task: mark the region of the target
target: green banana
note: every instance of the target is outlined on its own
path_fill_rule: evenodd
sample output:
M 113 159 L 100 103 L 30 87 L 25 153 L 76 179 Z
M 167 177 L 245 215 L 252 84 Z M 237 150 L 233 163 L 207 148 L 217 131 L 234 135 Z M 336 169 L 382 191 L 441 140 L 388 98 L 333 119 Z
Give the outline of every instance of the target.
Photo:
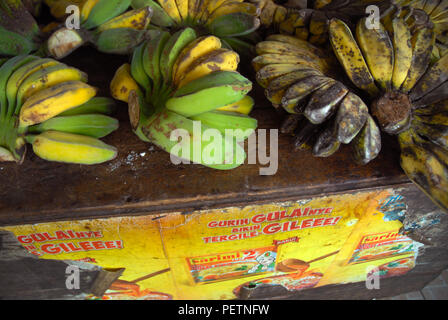
M 22 143 L 22 139 L 18 137 L 18 131 L 16 121 L 16 119 L 10 116 L 13 112 L 14 106 L 9 106 L 6 94 L 6 88 L 9 78 L 16 70 L 30 62 L 39 58 L 35 56 L 24 55 L 20 55 L 6 61 L 0 68 L 0 146 L 7 148 L 16 162 L 22 162 L 26 151 L 26 146 Z
M 87 20 L 82 23 L 82 27 L 86 29 L 92 29 L 99 26 L 112 18 L 117 16 L 123 13 L 129 8 L 131 4 L 131 0 L 100 0 L 93 8 L 88 17 Z
M 111 54 L 119 54 L 123 55 L 132 53 L 135 47 L 160 32 L 156 30 L 139 30 L 132 28 L 116 28 L 114 29 L 109 29 L 102 32 L 93 40 L 93 42 L 99 51 Z
M 82 105 L 66 111 L 58 115 L 61 117 L 77 115 L 90 114 L 101 114 L 110 115 L 114 113 L 116 109 L 116 105 L 113 99 L 105 97 L 94 97 L 87 102 Z
M 48 59 L 40 59 L 34 60 L 18 69 L 12 74 L 8 80 L 6 87 L 6 95 L 8 100 L 8 104 L 10 107 L 8 116 L 10 116 L 17 110 L 20 105 L 21 101 L 16 99 L 18 94 L 19 89 L 21 85 L 26 79 L 28 77 L 34 73 L 45 68 L 49 67 L 60 63 L 55 60 L 51 59 L 47 58 Z
M 19 55 L 9 60 L 1 66 L 0 71 L 0 107 L 1 111 L 0 120 L 5 118 L 7 114 L 11 114 L 8 112 L 8 108 L 12 108 L 13 107 L 8 105 L 7 97 L 5 93 L 7 84 L 10 77 L 15 71 L 24 65 L 34 60 L 38 59 L 38 57 L 34 56 L 23 55 Z
M 145 71 L 147 76 L 151 78 L 153 85 L 153 92 L 157 93 L 162 84 L 163 80 L 160 68 L 160 61 L 162 54 L 163 49 L 167 42 L 170 37 L 169 32 L 163 32 L 157 36 L 148 41 L 148 42 L 143 53 L 143 67 Z
M 257 127 L 257 120 L 251 117 L 237 113 L 233 112 L 221 111 L 210 111 L 190 117 L 191 120 L 199 121 L 209 127 L 217 129 L 224 135 L 226 134 L 226 130 L 234 130 L 235 138 L 239 141 L 243 141 L 247 138 L 254 132 Z
M 182 49 L 197 37 L 196 32 L 191 28 L 185 28 L 173 34 L 168 40 L 165 45 L 160 59 L 160 70 L 166 84 L 170 84 L 172 80 L 172 70 L 176 60 Z
M 218 37 L 233 37 L 246 35 L 251 33 L 256 30 L 260 26 L 260 22 L 258 18 L 241 12 L 232 13 L 220 16 L 213 20 L 209 25 L 209 29 L 212 34 Z
M 28 133 L 40 133 L 52 130 L 70 133 L 79 134 L 96 138 L 101 138 L 106 136 L 117 129 L 119 124 L 116 119 L 100 114 L 86 114 L 82 115 L 62 116 L 55 117 L 37 125 L 32 126 L 28 128 Z
M 165 109 L 161 112 L 155 114 L 145 122 L 140 122 L 139 129 L 147 138 L 151 142 L 176 157 L 186 159 L 215 169 L 226 170 L 232 169 L 241 165 L 245 159 L 245 153 L 241 146 L 232 139 L 227 139 L 221 135 L 217 136 L 222 141 L 216 141 L 208 136 L 214 131 L 208 131 L 209 127 L 198 121 L 194 121 L 178 114 Z M 181 142 L 173 135 L 173 128 L 184 130 L 177 133 L 186 133 Z M 200 147 L 195 146 L 200 142 Z M 186 155 L 182 150 L 186 150 Z
M 150 92 L 152 87 L 151 80 L 145 72 L 143 65 L 143 55 L 145 47 L 149 43 L 145 42 L 136 47 L 134 51 L 131 62 L 131 75 L 136 81 L 145 91 Z
M 28 54 L 38 49 L 39 47 L 37 44 L 30 40 L 17 33 L 8 30 L 0 26 L 0 55 L 13 56 L 24 54 Z
M 236 72 L 226 71 L 217 71 L 190 82 L 175 92 L 174 96 L 169 99 L 166 103 L 166 108 L 185 116 L 188 117 L 216 109 L 223 106 L 239 101 L 252 89 L 252 83 L 247 79 Z

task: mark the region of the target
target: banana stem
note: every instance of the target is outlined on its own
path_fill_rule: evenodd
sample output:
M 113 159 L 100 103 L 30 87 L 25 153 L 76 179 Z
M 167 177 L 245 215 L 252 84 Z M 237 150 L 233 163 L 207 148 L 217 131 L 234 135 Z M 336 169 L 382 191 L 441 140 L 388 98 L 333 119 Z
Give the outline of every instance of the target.
M 33 144 L 38 135 L 34 135 L 34 134 L 32 135 L 26 135 L 24 138 L 27 143 Z

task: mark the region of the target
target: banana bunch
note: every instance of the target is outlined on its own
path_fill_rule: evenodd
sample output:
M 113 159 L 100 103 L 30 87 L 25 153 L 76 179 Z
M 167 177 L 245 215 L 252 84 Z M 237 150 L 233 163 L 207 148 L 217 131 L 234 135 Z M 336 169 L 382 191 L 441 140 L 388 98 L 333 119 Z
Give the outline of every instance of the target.
M 251 0 L 261 9 L 260 18 L 262 26 L 277 33 L 291 35 L 303 40 L 306 40 L 312 44 L 322 46 L 328 43 L 328 21 L 332 18 L 338 18 L 348 22 L 355 16 L 365 16 L 365 8 L 369 5 L 373 4 L 377 5 L 382 9 L 387 1 L 381 0 L 363 0 L 351 1 L 347 0 L 341 1 L 336 0 L 334 1 L 324 0 L 308 1 L 308 8 L 301 8 L 287 7 L 282 5 L 276 4 L 274 0 Z
M 336 80 L 330 74 L 336 63 L 321 49 L 316 47 L 308 42 L 289 35 L 275 34 L 267 37 L 265 41 L 258 43 L 256 47 L 257 57 L 253 59 L 252 64 L 256 71 L 256 80 L 264 88 L 267 99 L 276 107 L 285 109 L 289 114 L 282 126 L 281 131 L 285 133 L 292 133 L 296 136 L 294 144 L 297 149 L 312 146 L 314 155 L 320 157 L 327 157 L 332 155 L 340 148 L 341 144 L 351 144 L 354 149 L 354 154 L 361 163 L 366 163 L 374 159 L 379 153 L 381 146 L 380 132 L 373 119 L 369 114 L 367 106 L 359 96 L 352 92 L 340 81 Z
M 3 0 L 0 4 L 0 56 L 16 56 L 16 55 L 33 53 L 37 52 L 41 47 L 40 30 L 38 25 L 31 13 L 27 9 L 21 0 Z
M 448 0 L 392 0 L 393 5 L 385 14 L 392 14 L 397 11 L 397 7 L 407 7 L 406 11 L 413 12 L 419 19 L 411 19 L 410 23 L 413 23 L 410 27 L 414 28 L 422 25 L 430 23 L 434 26 L 434 31 L 436 35 L 436 44 L 433 50 L 433 54 L 436 59 L 448 53 Z
M 133 130 L 141 140 L 153 143 L 174 156 L 217 169 L 225 170 L 235 168 L 245 161 L 245 151 L 239 144 L 253 133 L 257 126 L 257 121 L 248 116 L 255 102 L 246 94 L 252 89 L 252 83 L 236 71 L 239 63 L 239 55 L 234 51 L 224 48 L 220 39 L 212 35 L 198 36 L 193 28 L 184 28 L 171 35 L 167 32 L 162 32 L 156 37 L 142 44 L 135 49 L 130 64 L 126 64 L 118 69 L 110 85 L 111 93 L 114 98 L 128 103 L 130 120 Z M 180 140 L 185 152 L 180 149 L 178 139 L 172 136 L 181 132 L 187 135 Z M 232 135 L 228 135 L 230 129 L 234 130 Z
M 448 205 L 448 149 L 439 142 L 435 143 L 431 140 L 427 138 L 427 134 L 418 129 L 411 129 L 398 135 L 401 151 L 400 164 L 407 175 L 431 200 L 447 211 Z M 439 118 L 440 115 L 433 115 Z M 447 136 L 445 135 L 445 142 Z
M 400 7 L 394 15 L 383 16 L 378 28 L 371 28 L 366 17 L 359 20 L 353 31 L 343 20 L 332 18 L 329 23 L 329 37 L 333 53 L 343 70 L 339 71 L 321 50 L 307 42 L 291 36 L 281 35 L 271 35 L 256 46 L 257 56 L 252 62 L 257 74 L 257 82 L 265 88 L 265 94 L 275 107 L 282 107 L 290 114 L 282 126 L 282 131 L 296 134 L 296 147 L 312 145 L 314 155 L 326 157 L 334 153 L 340 145 L 350 143 L 355 157 L 360 163 L 368 163 L 379 154 L 381 147 L 381 131 L 403 137 L 415 132 L 425 140 L 442 148 L 448 148 L 448 119 L 445 114 L 448 101 L 448 59 L 446 55 L 435 61 L 430 60 L 435 42 L 435 34 L 430 25 L 423 25 L 418 28 L 409 28 L 409 20 L 418 18 Z M 436 179 L 425 183 L 418 180 L 420 176 L 409 160 L 402 160 L 402 166 L 407 174 L 440 204 L 447 210 L 445 182 L 447 178 L 446 171 L 436 171 L 440 174 L 446 172 L 438 185 Z M 425 177 L 435 177 L 428 168 Z M 339 74 L 345 70 L 347 80 Z M 445 188 L 445 195 L 439 192 L 440 188 Z M 448 165 L 445 157 L 441 164 Z M 338 82 L 334 75 L 339 73 Z
M 67 6 L 72 5 L 78 6 L 80 15 L 80 29 L 72 28 L 67 28 L 64 23 L 49 36 L 47 43 L 47 50 L 50 55 L 58 59 L 63 58 L 81 46 L 87 43 L 93 44 L 99 51 L 114 54 L 128 54 L 132 53 L 133 48 L 153 35 L 158 33 L 158 31 L 148 29 L 153 12 L 149 6 L 144 6 L 138 9 L 129 10 L 132 0 L 46 0 L 46 4 L 49 6 L 52 13 L 56 18 L 65 18 L 70 20 L 70 16 L 67 17 L 66 10 Z
M 41 58 L 31 55 L 18 55 L 13 58 L 0 61 L 0 161 L 13 161 L 19 163 L 23 162 L 26 150 L 26 142 L 31 144 L 35 154 L 46 160 L 53 161 L 83 164 L 97 164 L 113 159 L 117 153 L 115 148 L 106 144 L 98 139 L 107 135 L 118 128 L 117 120 L 108 116 L 113 110 L 114 104 L 112 99 L 95 97 L 97 90 L 86 83 L 87 75 L 79 70 L 49 58 Z
M 288 8 L 284 6 L 276 4 L 273 0 L 252 0 L 261 11 L 260 16 L 261 25 L 269 30 L 273 30 L 274 32 L 294 36 L 300 39 L 305 40 L 315 45 L 322 45 L 326 43 L 328 39 L 327 32 L 327 22 L 328 18 L 325 12 L 311 9 L 300 9 Z
M 258 16 L 260 12 L 256 5 L 242 0 L 157 0 L 133 0 L 132 5 L 134 9 L 141 8 L 148 5 L 153 11 L 153 16 L 151 22 L 155 26 L 174 29 L 184 28 L 188 27 L 193 28 L 201 35 L 209 34 L 217 36 L 227 48 L 232 48 L 242 54 L 251 49 L 254 42 L 253 38 L 257 36 L 253 32 L 258 29 L 260 22 Z

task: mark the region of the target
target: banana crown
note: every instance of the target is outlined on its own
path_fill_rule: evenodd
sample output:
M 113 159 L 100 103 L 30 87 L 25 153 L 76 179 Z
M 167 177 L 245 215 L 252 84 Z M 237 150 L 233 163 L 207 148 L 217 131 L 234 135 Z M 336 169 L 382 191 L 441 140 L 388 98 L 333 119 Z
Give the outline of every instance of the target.
M 70 163 L 87 164 L 97 164 L 113 159 L 116 155 L 116 149 L 104 143 L 97 139 L 106 136 L 118 128 L 118 121 L 110 116 L 114 108 L 114 103 L 112 99 L 95 97 L 97 89 L 87 84 L 87 75 L 78 69 L 70 67 L 56 60 L 50 59 L 45 59 L 30 55 L 20 55 L 4 61 L 0 64 L 0 161 L 14 161 L 20 163 L 24 160 L 26 149 L 26 142 L 31 144 L 36 155 L 46 160 Z
M 126 64 L 118 69 L 110 86 L 113 97 L 128 103 L 131 123 L 135 133 L 144 141 L 152 142 L 173 155 L 217 169 L 232 169 L 243 163 L 245 156 L 244 150 L 233 140 L 242 141 L 256 130 L 257 121 L 248 116 L 255 102 L 246 94 L 252 89 L 252 83 L 237 72 L 239 56 L 236 52 L 222 47 L 222 41 L 214 35 L 200 36 L 191 28 L 185 28 L 171 35 L 165 32 L 137 47 L 134 52 L 130 64 Z M 183 129 L 193 141 L 201 141 L 201 150 L 193 150 L 193 145 L 186 142 L 188 154 L 176 150 L 177 140 L 169 139 L 176 129 Z M 219 141 L 212 142 L 207 139 L 207 129 L 213 129 Z M 236 130 L 235 134 L 231 137 L 226 136 L 226 130 Z M 214 161 L 208 161 L 211 156 Z M 196 130 L 198 123 L 201 127 Z

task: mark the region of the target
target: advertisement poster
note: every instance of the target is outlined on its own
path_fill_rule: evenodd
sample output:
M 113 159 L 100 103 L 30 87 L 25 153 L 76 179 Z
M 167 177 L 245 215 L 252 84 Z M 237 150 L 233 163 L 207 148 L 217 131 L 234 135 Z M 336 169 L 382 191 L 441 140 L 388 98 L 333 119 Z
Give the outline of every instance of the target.
M 403 198 L 393 190 L 383 190 L 330 196 L 298 201 L 199 211 L 187 214 L 179 213 L 63 222 L 7 227 L 2 228 L 14 233 L 25 249 L 43 259 L 77 260 L 97 265 L 103 268 L 125 268 L 122 276 L 112 284 L 103 297 L 89 296 L 85 299 L 211 299 L 222 300 L 248 297 L 248 293 L 259 288 L 279 287 L 286 292 L 295 292 L 327 285 L 364 281 L 372 267 L 377 268 L 381 277 L 402 276 L 414 267 L 420 244 L 399 233 L 407 206 Z

